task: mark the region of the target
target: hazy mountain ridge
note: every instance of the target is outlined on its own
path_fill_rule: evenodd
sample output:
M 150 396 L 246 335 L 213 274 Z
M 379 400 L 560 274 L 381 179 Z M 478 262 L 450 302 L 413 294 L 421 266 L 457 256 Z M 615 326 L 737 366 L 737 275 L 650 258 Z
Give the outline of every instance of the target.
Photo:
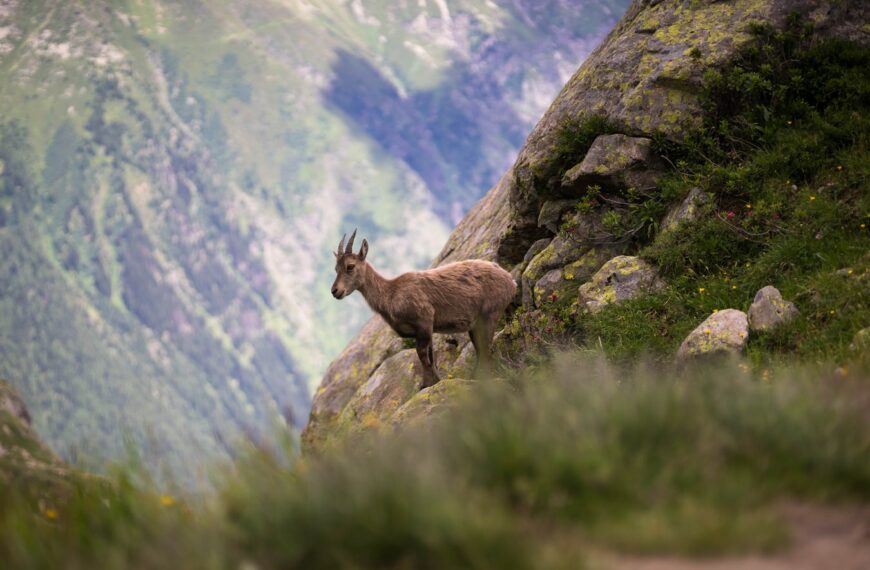
M 357 224 L 378 244 L 371 255 L 387 273 L 426 265 L 447 231 L 447 224 L 478 198 L 519 145 L 522 136 L 601 29 L 606 30 L 615 18 L 606 6 L 583 14 L 564 2 L 525 2 L 504 10 L 484 2 L 403 4 L 134 2 L 120 3 L 3 2 L 0 8 L 0 126 L 0 245 L 4 252 L 0 320 L 0 364 L 31 404 L 36 426 L 58 450 L 80 449 L 87 454 L 117 455 L 124 432 L 158 450 L 217 453 L 222 440 L 242 428 L 256 431 L 290 410 L 298 423 L 306 416 L 309 387 L 367 314 L 361 302 L 336 304 L 327 294 L 333 244 L 338 234 Z M 387 121 L 369 129 L 364 119 L 330 105 L 330 96 L 347 87 L 341 72 L 341 53 L 353 53 L 371 78 L 395 90 L 383 116 L 426 117 L 423 133 L 434 145 L 432 171 L 415 168 L 420 149 L 392 148 L 379 137 L 400 128 Z M 467 164 L 445 151 L 458 141 L 480 149 Z M 434 134 L 446 109 L 456 120 Z

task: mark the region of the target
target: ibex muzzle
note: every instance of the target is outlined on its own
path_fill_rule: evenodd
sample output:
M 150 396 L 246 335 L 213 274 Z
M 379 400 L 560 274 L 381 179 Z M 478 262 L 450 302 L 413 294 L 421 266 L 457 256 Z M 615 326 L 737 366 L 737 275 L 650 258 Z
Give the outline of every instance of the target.
M 400 337 L 415 339 L 417 352 L 423 368 L 423 388 L 430 386 L 438 381 L 432 344 L 432 333 L 457 333 L 468 332 L 477 354 L 476 376 L 489 373 L 491 366 L 490 347 L 498 320 L 514 297 L 516 290 L 516 283 L 509 273 L 494 263 L 481 260 L 466 260 L 423 271 L 405 273 L 393 279 L 383 278 L 366 260 L 369 245 L 364 239 L 358 253 L 353 254 L 353 245 L 356 234 L 355 229 L 346 245 L 343 237 L 336 252 L 336 278 L 332 286 L 332 295 L 339 300 L 359 289 L 372 310 L 378 313 Z

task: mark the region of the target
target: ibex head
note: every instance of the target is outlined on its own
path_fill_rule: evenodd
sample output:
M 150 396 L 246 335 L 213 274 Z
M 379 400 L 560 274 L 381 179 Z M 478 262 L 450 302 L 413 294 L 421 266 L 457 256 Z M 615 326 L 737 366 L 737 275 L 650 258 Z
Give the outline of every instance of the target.
M 366 265 L 365 260 L 368 250 L 368 242 L 364 239 L 358 254 L 353 254 L 353 245 L 357 230 L 355 229 L 345 247 L 346 233 L 340 242 L 337 250 L 334 254 L 336 258 L 336 264 L 335 268 L 337 275 L 331 290 L 333 296 L 337 299 L 341 299 L 349 295 L 362 286 Z

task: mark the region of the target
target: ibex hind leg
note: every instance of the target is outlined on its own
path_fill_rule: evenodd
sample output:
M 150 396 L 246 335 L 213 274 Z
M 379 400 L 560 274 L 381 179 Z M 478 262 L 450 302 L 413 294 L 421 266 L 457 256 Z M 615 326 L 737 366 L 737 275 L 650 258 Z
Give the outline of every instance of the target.
M 423 372 L 423 379 L 422 388 L 426 388 L 435 384 L 440 380 L 434 367 L 434 351 L 432 345 L 432 338 L 430 334 L 425 336 L 418 336 L 416 340 L 416 351 L 422 366 Z

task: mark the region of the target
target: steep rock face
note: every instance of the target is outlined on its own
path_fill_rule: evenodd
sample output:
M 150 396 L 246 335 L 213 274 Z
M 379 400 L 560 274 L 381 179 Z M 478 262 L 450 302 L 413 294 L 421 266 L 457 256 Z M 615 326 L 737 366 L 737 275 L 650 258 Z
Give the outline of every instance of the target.
M 626 246 L 601 230 L 607 206 L 571 210 L 587 193 L 586 186 L 564 176 L 573 168 L 580 169 L 596 139 L 565 149 L 564 128 L 595 116 L 605 119 L 597 131 L 600 150 L 610 143 L 628 148 L 618 170 L 609 173 L 604 191 L 618 195 L 643 182 L 641 190 L 653 193 L 657 168 L 648 140 L 657 132 L 677 141 L 701 121 L 698 95 L 704 70 L 727 62 L 751 39 L 746 29 L 750 23 L 764 21 L 779 29 L 793 10 L 813 19 L 820 34 L 859 39 L 867 10 L 859 4 L 803 0 L 741 0 L 722 2 L 683 0 L 636 0 L 615 28 L 572 77 L 529 136 L 514 165 L 457 226 L 433 266 L 467 258 L 496 260 L 522 281 L 523 303 L 529 310 L 553 293 L 561 294 L 580 285 L 611 257 L 628 253 Z M 314 400 L 311 418 L 302 436 L 305 449 L 315 448 L 333 434 L 343 409 L 396 351 L 393 335 L 379 317 L 374 317 L 331 365 Z M 467 336 L 459 335 L 457 346 L 468 362 Z M 387 381 L 405 385 L 410 381 L 403 373 Z M 590 255 L 595 263 L 574 267 Z M 412 405 L 402 413 L 403 422 L 413 409 Z M 411 400 L 426 400 L 425 391 Z M 442 370 L 455 372 L 450 361 Z

